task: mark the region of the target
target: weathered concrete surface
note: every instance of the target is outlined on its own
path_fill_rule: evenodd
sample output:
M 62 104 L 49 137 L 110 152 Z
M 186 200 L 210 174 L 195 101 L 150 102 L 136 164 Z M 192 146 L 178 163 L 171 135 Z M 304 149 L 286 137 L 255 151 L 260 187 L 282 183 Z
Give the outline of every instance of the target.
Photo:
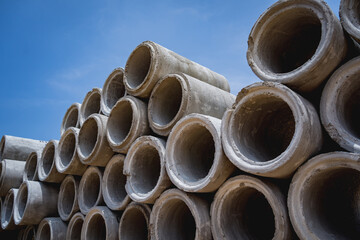
M 183 73 L 179 73 L 175 74 L 168 74 L 157 83 L 152 92 L 149 100 L 148 111 L 148 117 L 151 129 L 156 133 L 163 136 L 168 136 L 174 125 L 183 117 L 191 113 L 199 113 L 212 116 L 221 119 L 226 109 L 232 106 L 235 100 L 235 96 L 230 93 L 199 80 Z
M 79 187 L 80 179 L 77 177 L 71 175 L 67 175 L 61 184 L 57 203 L 58 212 L 60 217 L 63 221 L 69 221 L 72 217 L 73 215 L 79 211 L 78 198 Z
M 69 128 L 71 127 L 80 128 L 80 112 L 81 104 L 79 103 L 73 103 L 67 110 L 63 118 L 60 130 L 61 135 Z
M 339 64 L 345 56 L 347 51 L 346 42 L 340 22 L 328 6 L 323 0 L 299 0 L 295 1 L 287 0 L 282 1 L 278 1 L 266 10 L 259 18 L 251 30 L 248 41 L 248 48 L 247 55 L 248 63 L 256 75 L 261 79 L 265 81 L 273 81 L 285 84 L 291 88 L 297 90 L 307 92 L 312 90 L 319 86 Z
M 58 172 L 58 171 L 55 165 L 55 162 L 58 157 L 58 145 L 59 141 L 55 140 L 50 140 L 46 145 L 42 153 L 40 161 L 38 164 L 38 174 L 39 180 L 44 182 L 59 183 L 64 179 L 66 175 Z
M 125 68 L 124 83 L 127 91 L 130 94 L 144 98 L 149 97 L 153 88 L 157 82 L 159 80 L 166 75 L 171 73 L 182 72 L 229 92 L 230 88 L 228 82 L 225 77 L 201 65 L 175 53 L 151 41 L 145 41 L 136 47 L 128 58 Z
M 80 212 L 79 212 L 75 214 L 74 214 L 69 223 L 68 222 L 68 226 L 66 234 L 66 239 L 76 240 L 80 240 L 81 238 L 81 233 L 83 226 L 85 216 Z
M 341 23 L 344 29 L 351 37 L 354 42 L 354 43 L 360 50 L 360 16 L 359 18 L 360 12 L 360 5 L 359 1 L 353 0 L 341 0 L 340 5 L 339 14 Z
M 11 230 L 19 228 L 19 226 L 15 225 L 13 213 L 13 211 L 15 203 L 15 199 L 17 195 L 18 191 L 18 189 L 16 188 L 11 188 L 6 195 L 6 196 L 1 207 L 1 228 L 5 230 Z
M 67 224 L 60 219 L 61 218 L 50 217 L 48 218 L 44 218 L 39 225 L 38 228 L 36 235 L 36 239 L 41 240 L 49 239 L 54 240 L 65 240 L 66 238 Z
M 315 109 L 309 102 L 287 87 L 279 83 L 271 82 L 253 83 L 240 91 L 233 108 L 226 111 L 222 120 L 222 143 L 226 154 L 232 163 L 242 170 L 257 175 L 278 178 L 287 178 L 305 161 L 311 156 L 317 153 L 322 148 L 322 134 L 320 121 Z
M 3 159 L 0 163 L 0 197 L 5 197 L 8 192 L 11 188 L 18 188 L 22 183 L 22 175 L 24 171 L 25 167 L 25 163 L 26 162 L 22 161 Z
M 82 125 L 89 116 L 95 113 L 101 114 L 101 91 L 103 91 L 99 88 L 93 88 L 92 90 L 87 93 L 81 105 L 80 110 L 80 128 Z
M 25 163 L 25 167 L 23 173 L 23 181 L 29 180 L 34 181 L 35 181 L 39 180 L 38 175 L 38 164 L 41 160 L 42 151 L 31 152 Z

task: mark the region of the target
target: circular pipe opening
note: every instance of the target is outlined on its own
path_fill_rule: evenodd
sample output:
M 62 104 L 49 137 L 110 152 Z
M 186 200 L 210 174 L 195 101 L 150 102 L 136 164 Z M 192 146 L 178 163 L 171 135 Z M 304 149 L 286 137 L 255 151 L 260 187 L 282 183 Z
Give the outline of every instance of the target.
M 79 115 L 79 110 L 76 106 L 72 106 L 68 113 L 67 114 L 66 118 L 64 122 L 64 132 L 67 129 L 71 127 L 77 127 L 78 123 Z
M 1 206 L 1 221 L 3 226 L 6 225 L 8 225 L 10 223 L 13 213 L 14 193 L 11 190 L 10 192 L 7 196 L 4 203 L 3 202 L 3 206 Z
M 68 216 L 71 214 L 74 207 L 76 194 L 76 189 L 75 184 L 73 181 L 69 180 L 69 181 L 64 182 L 61 186 L 59 197 L 60 206 L 59 211 L 61 211 L 62 215 L 67 216 Z
M 38 159 L 37 153 L 35 153 L 30 155 L 26 162 L 25 169 L 26 179 L 24 180 L 35 180 L 36 176 L 37 164 L 37 157 Z
M 89 97 L 88 97 L 86 102 L 82 104 L 85 104 L 83 112 L 83 119 L 86 120 L 91 114 L 96 113 L 100 113 L 100 104 L 101 96 L 99 92 L 95 91 L 93 91 Z
M 113 109 L 110 116 L 108 120 L 107 129 L 108 127 L 107 133 L 111 141 L 118 145 L 125 140 L 129 133 L 130 132 L 133 120 L 133 110 L 130 102 L 128 101 L 120 101 Z
M 92 208 L 92 207 L 96 206 L 98 200 L 101 193 L 100 188 L 101 180 L 97 172 L 91 172 L 91 173 L 87 175 L 85 181 L 84 179 L 84 184 L 82 188 L 83 193 L 83 203 L 85 208 L 88 209 Z
M 151 64 L 151 55 L 150 48 L 144 45 L 142 46 L 138 46 L 131 54 L 127 61 L 125 71 L 127 84 L 133 89 L 134 89 L 141 85 L 145 79 L 149 71 Z
M 80 130 L 78 137 L 78 142 L 80 153 L 86 158 L 91 154 L 97 142 L 98 134 L 98 126 L 96 120 L 93 118 L 88 118 L 84 123 Z
M 0 159 L 3 159 L 3 154 L 5 146 L 5 143 L 6 139 L 4 135 L 1 139 L 0 144 Z
M 120 228 L 120 239 L 139 240 L 148 239 L 148 224 L 147 220 L 144 215 L 144 214 L 140 209 L 133 207 L 124 212 L 121 223 Z
M 25 229 L 23 237 L 24 240 L 33 240 L 35 239 L 36 231 L 34 227 L 32 226 L 29 227 L 29 226 Z
M 39 238 L 39 240 L 47 240 L 51 239 L 51 229 L 48 223 L 46 222 L 43 226 L 42 224 L 42 228 L 41 228 L 37 231 L 40 231 Z
M 86 235 L 86 239 L 91 240 L 107 239 L 106 238 L 107 233 L 106 230 L 106 226 L 104 218 L 99 214 L 94 214 L 89 220 L 86 230 L 87 231 Z
M 126 177 L 123 173 L 123 164 L 120 162 L 116 162 L 118 163 L 113 164 L 108 174 L 106 185 L 107 187 L 107 193 L 111 201 L 117 204 L 123 202 L 127 195 L 127 193 L 125 187 L 126 181 Z
M 123 83 L 123 73 L 122 71 L 118 71 L 115 76 L 113 76 L 105 87 L 104 86 L 103 92 L 104 102 L 106 106 L 111 110 L 116 103 L 121 97 L 125 96 L 125 87 Z
M 27 205 L 28 197 L 28 189 L 26 184 L 22 185 L 24 186 L 21 186 L 18 192 L 17 201 L 17 209 L 19 217 L 19 220 L 22 219 L 23 216 Z
M 42 167 L 44 174 L 44 175 L 48 175 L 50 172 L 54 163 L 55 148 L 54 144 L 51 144 L 46 147 L 43 154 L 41 167 Z
M 80 240 L 81 238 L 81 233 L 84 221 L 82 218 L 77 218 L 75 222 L 72 224 L 71 228 L 70 239 L 75 240 Z
M 64 139 L 62 139 L 59 151 L 59 156 L 61 165 L 65 168 L 71 163 L 71 159 L 72 160 L 75 153 L 76 147 L 76 138 L 72 131 L 68 133 L 68 134 L 64 136 Z

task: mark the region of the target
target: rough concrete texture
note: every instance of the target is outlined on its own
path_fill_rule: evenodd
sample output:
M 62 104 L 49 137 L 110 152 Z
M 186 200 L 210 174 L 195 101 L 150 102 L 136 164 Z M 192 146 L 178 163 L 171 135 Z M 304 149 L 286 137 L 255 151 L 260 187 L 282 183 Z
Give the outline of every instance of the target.
M 101 184 L 103 175 L 103 170 L 99 168 L 94 166 L 89 166 L 86 171 L 82 177 L 79 185 L 78 194 L 78 201 L 79 207 L 81 212 L 85 215 L 89 212 L 92 207 L 104 204 L 102 193 L 102 188 Z
M 87 166 L 82 163 L 79 158 L 76 148 L 78 144 L 78 138 L 79 130 L 78 128 L 70 127 L 63 133 L 59 142 L 57 150 L 58 152 L 55 161 L 56 168 L 60 173 L 67 174 L 82 176 L 85 171 Z
M 251 30 L 248 41 L 248 48 L 247 55 L 248 63 L 256 75 L 261 79 L 265 81 L 273 81 L 285 84 L 293 89 L 306 92 L 313 90 L 320 85 L 337 66 L 345 56 L 347 49 L 346 42 L 340 22 L 328 6 L 323 0 L 285 0 L 278 1 L 266 10 L 259 18 Z
M 36 239 L 39 240 L 65 240 L 66 238 L 67 224 L 60 219 L 61 218 L 50 217 L 48 218 L 44 218 L 39 225 L 38 228 L 36 235 Z
M 122 68 L 115 68 L 110 74 L 104 83 L 101 94 L 101 110 L 104 115 L 109 116 L 112 108 L 120 98 L 126 95 L 126 92 L 123 80 L 124 73 L 124 69 Z
M 98 114 L 92 114 L 84 123 L 80 130 L 78 136 L 77 153 L 79 157 L 81 162 L 86 165 L 91 165 L 105 167 L 108 162 L 114 154 L 107 140 L 106 135 L 106 126 L 108 121 L 108 117 Z
M 241 90 L 238 95 L 233 108 L 226 111 L 222 120 L 222 143 L 226 154 L 232 163 L 242 170 L 257 175 L 278 178 L 287 178 L 305 161 L 311 156 L 317 153 L 322 148 L 322 136 L 320 120 L 315 109 L 309 102 L 287 87 L 279 83 L 271 82 L 263 82 L 261 83 L 255 83 Z
M 152 136 L 141 136 L 131 146 L 125 159 L 124 166 L 124 173 L 127 179 L 125 187 L 127 192 L 131 199 L 137 202 L 153 204 L 164 190 L 171 186 L 171 182 L 166 172 L 165 159 L 165 150 L 166 144 L 165 140 Z
M 179 188 L 188 192 L 211 192 L 216 190 L 230 175 L 234 171 L 235 167 L 227 158 L 223 151 L 221 141 L 221 120 L 213 117 L 195 113 L 193 113 L 181 119 L 174 127 L 171 132 L 167 141 L 166 152 L 166 166 L 167 172 L 172 182 Z
M 55 162 L 58 157 L 58 145 L 59 141 L 55 140 L 50 140 L 46 145 L 42 153 L 40 161 L 38 164 L 38 174 L 39 180 L 44 182 L 59 183 L 64 179 L 66 175 L 58 172 L 58 171 L 55 165 Z
M 76 177 L 71 175 L 67 175 L 65 179 L 62 181 L 58 197 L 57 205 L 58 211 L 60 218 L 64 221 L 69 221 L 74 214 L 79 211 L 78 198 L 79 186 L 80 180 Z
M 351 37 L 357 44 L 360 44 L 360 2 L 355 0 L 341 0 L 339 12 L 340 20 L 342 25 L 344 29 Z
M 67 110 L 63 118 L 60 130 L 61 135 L 70 127 L 80 128 L 80 112 L 81 104 L 79 103 L 73 103 Z
M 106 166 L 102 180 L 102 194 L 105 202 L 108 207 L 112 210 L 124 210 L 128 204 L 131 200 L 125 188 L 126 181 L 126 177 L 123 173 L 124 161 L 125 156 L 121 154 L 115 154 Z
M 288 205 L 291 222 L 296 232 L 300 239 L 360 239 L 360 233 L 359 227 L 360 217 L 360 211 L 359 207 L 360 195 L 360 155 L 355 153 L 341 152 L 333 152 L 322 154 L 314 157 L 298 169 L 292 180 L 288 196 Z
M 150 240 L 150 232 L 148 231 L 149 227 L 150 216 L 151 210 L 149 206 L 145 204 L 133 202 L 127 206 L 121 217 L 119 225 L 119 239 L 134 240 Z
M 31 152 L 25 163 L 25 166 L 23 174 L 23 181 L 29 180 L 34 181 L 35 181 L 39 180 L 38 175 L 38 162 L 40 162 L 42 153 L 42 151 Z
M 135 97 L 131 96 L 125 96 L 118 101 L 113 108 L 111 112 L 108 120 L 106 133 L 107 139 L 112 149 L 116 152 L 126 154 L 132 143 L 139 137 L 146 134 L 150 133 L 150 129 L 148 124 L 147 113 L 147 104 L 139 99 Z
M 0 162 L 0 197 L 5 197 L 8 192 L 11 188 L 17 188 L 21 185 L 23 180 L 22 177 L 24 170 L 25 166 L 25 162 L 24 161 L 20 161 L 4 159 Z
M 101 91 L 103 91 L 99 88 L 93 88 L 92 90 L 87 93 L 81 105 L 80 110 L 80 128 L 82 125 L 89 116 L 95 113 L 101 113 Z
M 13 207 L 15 203 L 15 199 L 19 189 L 13 188 L 8 191 L 1 207 L 1 228 L 5 230 L 11 230 L 19 228 L 19 226 L 15 225 L 13 214 Z
M 320 114 L 323 125 L 331 138 L 343 148 L 351 152 L 360 152 L 360 129 L 359 125 L 360 117 L 360 96 L 359 92 L 360 88 L 360 83 L 358 80 L 360 72 L 360 57 L 353 59 L 342 66 L 330 77 L 323 91 L 321 99 L 320 110 Z
M 83 240 L 97 240 L 101 239 L 112 240 L 118 240 L 118 235 L 119 221 L 118 223 L 119 216 L 119 212 L 113 212 L 106 207 L 99 207 L 99 206 L 91 209 L 89 213 L 85 216 L 84 224 L 82 229 L 81 238 Z
M 277 186 L 266 180 L 261 180 L 251 176 L 241 175 L 229 179 L 223 184 L 217 192 L 211 207 L 211 224 L 213 236 L 215 240 L 228 239 L 226 240 L 249 239 L 291 239 L 291 224 L 288 215 L 285 196 Z
M 158 81 L 159 80 L 166 75 L 171 73 L 182 72 L 229 92 L 230 92 L 230 88 L 228 82 L 224 76 L 214 72 L 207 68 L 173 52 L 151 41 L 145 41 L 136 47 L 128 58 L 125 68 L 124 83 L 129 94 L 144 98 L 149 97 L 153 88 Z
M 150 217 L 150 225 L 151 239 L 158 240 L 162 240 L 166 239 L 177 240 L 188 239 L 203 240 L 212 239 L 210 223 L 209 206 L 207 202 L 195 195 L 184 192 L 178 189 L 171 189 L 166 191 L 158 198 L 153 207 Z
M 59 189 L 56 185 L 52 184 L 39 182 L 35 181 L 26 181 L 21 184 L 15 200 L 14 216 L 15 224 L 22 225 L 39 224 L 41 220 L 45 217 L 53 217 L 58 216 L 57 205 L 58 195 Z
M 66 233 L 66 239 L 76 240 L 80 240 L 81 238 L 81 233 L 84 221 L 85 216 L 81 213 L 79 212 L 75 214 L 74 214 L 68 224 L 67 232 Z
M 23 231 L 22 238 L 18 238 L 18 240 L 34 240 L 36 235 L 37 230 L 37 226 L 33 225 L 27 225 L 25 229 Z
M 6 135 L 4 135 L 1 140 L 0 143 L 0 160 L 7 159 L 26 161 L 26 160 L 31 152 L 36 151 L 42 150 L 45 146 L 47 142 L 25 138 L 18 137 Z
M 183 117 L 191 113 L 199 113 L 215 117 L 221 119 L 226 109 L 232 106 L 235 100 L 235 96 L 232 94 L 183 73 L 178 73 L 176 74 L 168 74 L 157 83 L 152 92 L 149 100 L 148 111 L 148 117 L 151 129 L 156 133 L 163 136 L 168 136 L 173 126 Z

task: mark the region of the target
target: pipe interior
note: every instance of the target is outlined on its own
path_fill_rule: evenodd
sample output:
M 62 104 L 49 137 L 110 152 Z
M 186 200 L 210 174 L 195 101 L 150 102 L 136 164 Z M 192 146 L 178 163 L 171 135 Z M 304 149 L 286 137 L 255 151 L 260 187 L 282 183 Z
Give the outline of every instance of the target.
M 161 163 L 160 157 L 158 151 L 154 146 L 148 145 L 141 145 L 141 147 L 137 148 L 135 153 L 133 156 L 131 163 L 131 172 L 130 181 L 133 188 L 136 193 L 145 194 L 151 191 L 155 188 L 160 177 Z
M 32 154 L 30 158 L 27 161 L 25 171 L 26 171 L 26 175 L 28 180 L 34 180 L 35 178 L 36 171 L 37 167 L 37 154 Z
M 4 219 L 7 224 L 10 222 L 12 216 L 13 210 L 13 208 L 14 196 L 12 192 L 8 197 L 6 201 L 5 202 L 4 206 L 2 206 L 1 211 L 2 212 L 5 210 L 4 215 Z
M 71 127 L 76 127 L 78 123 L 78 113 L 79 115 L 78 108 L 76 107 L 72 107 L 68 114 L 65 122 L 64 123 L 64 130 L 65 130 Z
M 360 199 L 360 172 L 356 170 L 343 167 L 322 172 L 316 175 L 306 181 L 306 185 L 303 186 L 302 210 L 307 225 L 310 231 L 314 233 L 319 239 L 360 239 L 360 209 L 359 205 Z
M 75 153 L 76 145 L 76 139 L 75 135 L 71 132 L 70 133 L 66 135 L 62 142 L 60 151 L 59 156 L 61 164 L 62 165 L 65 167 L 66 167 L 70 164 L 73 157 Z
M 100 188 L 101 180 L 99 175 L 95 172 L 93 172 L 88 175 L 87 175 L 86 179 L 84 183 L 83 192 L 83 202 L 86 208 L 89 209 L 94 206 L 96 206 L 100 193 L 101 195 Z
M 214 139 L 212 135 L 206 127 L 198 123 L 194 123 L 182 129 L 182 134 L 179 134 L 174 145 L 173 166 L 175 171 L 178 176 L 190 182 L 194 182 L 205 178 L 208 174 L 213 164 L 215 152 L 215 144 Z
M 132 53 L 127 61 L 126 66 L 126 80 L 129 86 L 133 89 L 137 87 L 142 84 L 142 83 L 145 79 L 149 71 L 151 64 L 151 54 L 150 49 L 146 46 L 140 46 L 135 49 Z
M 360 28 L 360 5 L 359 1 L 355 0 L 346 0 L 341 3 L 342 4 L 344 4 L 346 12 L 346 14 L 351 22 L 351 24 L 358 28 Z
M 147 221 L 144 215 L 144 213 L 137 208 L 131 208 L 126 211 L 122 217 L 122 221 L 120 227 L 120 239 L 135 240 L 141 240 L 148 239 L 148 226 Z
M 253 98 L 251 100 L 244 103 L 235 114 L 233 124 L 231 131 L 233 134 L 233 140 L 240 152 L 247 158 L 257 162 L 265 162 L 274 159 L 287 149 L 293 137 L 295 130 L 295 120 L 292 111 L 286 102 L 276 96 L 270 95 L 261 95 Z
M 59 199 L 61 206 L 61 211 L 67 216 L 69 216 L 71 213 L 73 209 L 75 201 L 76 194 L 75 183 L 72 181 L 66 181 L 65 184 L 62 185 L 62 188 L 60 192 L 60 199 Z
M 51 239 L 51 231 L 50 227 L 48 223 L 44 224 L 40 230 L 40 235 L 39 240 L 47 240 Z
M 71 230 L 70 239 L 75 240 L 80 240 L 81 238 L 81 232 L 83 224 L 83 222 L 84 222 L 82 218 L 78 218 L 73 224 Z
M 54 144 L 52 144 L 44 150 L 44 154 L 42 160 L 42 167 L 45 175 L 48 175 L 50 172 L 52 168 L 54 162 L 55 148 Z
M 17 199 L 18 199 L 17 203 L 17 207 L 20 218 L 22 218 L 24 214 L 25 209 L 27 204 L 28 198 L 28 190 L 27 185 L 24 185 L 23 187 L 19 189 Z
M 108 132 L 107 130 L 108 135 L 115 144 L 119 144 L 126 138 L 130 131 L 132 125 L 133 119 L 133 110 L 130 102 L 128 101 L 123 101 L 115 107 L 112 111 L 110 116 L 108 120 Z
M 277 16 L 271 19 L 267 19 L 268 23 L 263 28 L 258 45 L 257 52 L 255 54 L 263 66 L 273 73 L 285 73 L 293 71 L 305 63 L 312 58 L 316 51 L 321 39 L 322 29 L 321 23 L 319 17 L 310 9 L 297 7 L 295 8 L 291 8 L 281 12 L 277 12 Z
M 33 227 L 29 230 L 25 231 L 25 234 L 23 238 L 25 240 L 33 240 L 35 239 L 36 231 L 35 233 L 35 228 Z
M 94 91 L 89 97 L 86 102 L 84 108 L 84 116 L 83 114 L 84 120 L 88 118 L 91 114 L 96 113 L 100 113 L 100 102 L 101 96 L 99 92 Z
M 89 240 L 106 240 L 106 234 L 107 234 L 106 230 L 106 226 L 104 218 L 99 214 L 94 214 L 90 219 L 88 223 L 87 230 L 86 239 Z
M 112 202 L 117 203 L 122 203 L 126 197 L 127 193 L 125 189 L 126 180 L 126 176 L 123 173 L 123 163 L 119 162 L 117 162 L 111 166 L 107 179 L 107 183 L 106 183 L 108 191 L 109 198 L 110 198 Z
M 186 204 L 182 200 L 178 199 L 172 199 L 162 206 L 158 215 L 159 216 L 157 228 L 155 228 L 159 237 L 159 239 L 185 240 L 191 240 L 195 239 L 196 233 L 196 225 L 195 220 L 190 210 Z
M 105 101 L 104 101 L 106 106 L 110 109 L 114 108 L 113 107 L 119 99 L 125 95 L 125 87 L 123 83 L 123 73 L 121 72 L 119 72 L 112 78 L 106 88 L 105 90 L 104 88 L 105 93 L 104 95 Z
M 98 126 L 96 120 L 93 118 L 89 118 L 83 125 L 79 133 L 78 138 L 78 142 L 80 151 L 85 158 L 89 156 L 92 152 L 96 144 L 98 136 Z

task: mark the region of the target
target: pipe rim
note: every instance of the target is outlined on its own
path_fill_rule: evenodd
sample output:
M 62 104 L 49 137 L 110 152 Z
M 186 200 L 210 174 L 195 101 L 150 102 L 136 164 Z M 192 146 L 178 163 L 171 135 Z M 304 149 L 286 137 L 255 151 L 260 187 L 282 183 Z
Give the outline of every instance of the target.
M 78 138 L 79 129 L 72 127 L 70 127 L 63 133 L 58 144 L 58 149 L 57 147 L 58 155 L 57 153 L 58 157 L 55 160 L 56 169 L 61 173 L 66 173 L 71 167 L 74 161 L 77 154 Z M 63 148 L 67 148 L 69 144 L 69 140 L 70 141 L 74 140 L 74 149 L 70 159 L 65 159 L 63 158 L 68 158 L 70 156 L 63 156 L 65 150 L 68 150 Z M 72 139 L 68 140 L 70 139 L 68 138 L 74 138 Z M 72 147 L 71 145 L 70 148 Z
M 7 135 L 3 135 L 0 141 L 0 160 L 3 160 L 3 153 L 5 148 L 6 140 Z
M 42 234 L 46 234 L 45 236 L 48 237 L 46 236 L 51 237 L 48 239 L 53 239 L 53 233 L 51 225 L 51 220 L 48 218 L 44 218 L 40 223 L 38 226 L 37 232 L 36 235 L 36 239 L 42 239 Z M 45 230 L 45 233 L 44 232 Z
M 41 153 L 42 152 L 32 152 L 26 161 L 24 171 L 23 177 L 23 181 L 30 180 L 34 181 L 38 180 L 38 162 L 40 161 Z M 34 163 L 35 161 L 35 165 L 34 167 Z
M 36 233 L 36 226 L 34 225 L 27 225 L 26 228 L 25 227 L 22 237 L 23 235 L 22 239 L 26 240 L 31 239 L 35 239 Z M 29 237 L 33 236 L 32 237 L 32 238 Z
M 75 231 L 77 231 L 78 234 L 79 233 L 77 228 L 76 230 L 75 228 L 78 227 L 79 221 L 81 225 L 80 232 L 80 234 L 79 234 L 81 237 L 81 233 L 84 221 L 84 216 L 81 212 L 77 212 L 77 213 L 73 215 L 69 222 L 66 234 L 66 239 L 71 239 L 76 238 L 73 236 Z
M 19 189 L 13 188 L 11 188 L 8 192 L 1 206 L 1 225 L 2 229 L 7 230 L 10 225 L 11 227 L 11 224 L 14 224 L 14 211 L 15 201 L 18 190 Z M 8 206 L 9 205 L 12 207 L 8 208 Z M 11 212 L 9 212 L 9 209 L 11 209 Z
M 2 189 L 4 180 L 4 177 L 6 173 L 6 166 L 7 160 L 5 159 L 1 160 L 0 161 L 0 189 Z
M 72 217 L 79 209 L 78 201 L 77 200 L 79 184 L 79 180 L 78 182 L 73 175 L 67 175 L 65 178 L 61 183 L 59 192 L 57 205 L 60 218 L 64 221 L 69 221 Z M 66 193 L 64 191 L 69 190 L 68 185 L 71 184 L 70 190 L 73 190 L 73 197 L 71 207 L 70 209 L 65 210 L 64 204 L 67 204 Z
M 57 171 L 55 164 L 55 163 L 57 156 L 58 142 L 60 141 L 54 140 L 50 140 L 46 145 L 41 155 L 40 161 L 38 164 L 38 176 L 40 181 L 47 181 L 52 172 Z M 48 161 L 50 161 L 50 165 L 49 166 Z M 48 160 L 48 157 L 50 157 L 50 160 Z
M 15 199 L 15 203 L 14 212 L 13 217 L 14 215 L 14 221 L 16 225 L 24 225 L 22 224 L 24 216 L 28 211 L 28 202 L 32 200 L 30 200 L 31 184 L 31 181 L 24 181 L 20 186 L 18 190 L 18 193 Z M 24 190 L 25 192 L 25 196 L 23 196 L 24 194 Z M 22 201 L 26 200 L 25 201 L 25 202 Z M 20 206 L 20 210 L 19 208 Z
M 73 103 L 67 110 L 63 118 L 60 131 L 61 132 L 61 136 L 69 127 L 74 127 L 79 128 L 80 122 L 80 110 L 81 104 L 79 103 Z M 74 118 L 76 119 L 76 123 L 74 125 Z M 69 119 L 71 119 L 70 123 L 69 120 Z M 76 114 L 75 116 L 73 115 Z
M 80 113 L 79 111 L 80 119 L 80 126 L 84 125 L 83 124 L 86 120 L 88 118 L 93 114 L 96 113 L 100 114 L 101 112 L 101 95 L 102 89 L 100 88 L 94 88 L 88 92 L 85 97 L 80 107 Z M 88 109 L 89 107 L 89 103 L 94 103 L 97 105 L 94 107 L 94 111 L 93 109 Z
M 355 22 L 357 21 L 354 18 L 355 14 L 350 14 L 354 12 L 351 11 L 356 9 L 356 8 L 355 4 L 359 2 L 351 0 L 341 0 L 339 10 L 339 15 L 341 23 L 346 32 L 357 42 L 359 42 L 360 40 L 360 24 Z

